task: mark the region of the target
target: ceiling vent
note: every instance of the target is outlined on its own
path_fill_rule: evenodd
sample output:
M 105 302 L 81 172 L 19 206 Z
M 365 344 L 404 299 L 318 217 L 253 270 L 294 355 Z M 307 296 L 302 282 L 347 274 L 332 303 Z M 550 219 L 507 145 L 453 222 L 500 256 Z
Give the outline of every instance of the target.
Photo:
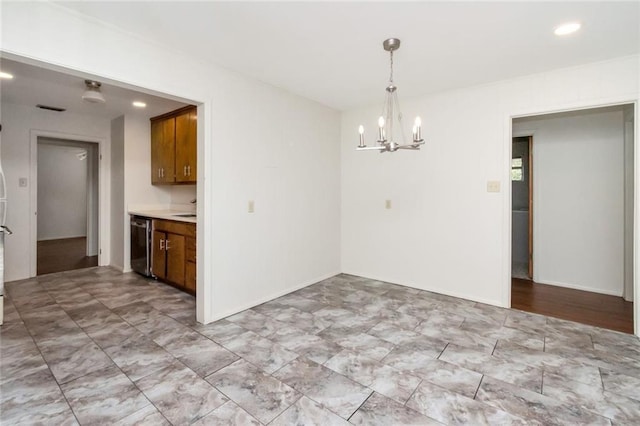
M 44 105 L 40 104 L 37 104 L 36 107 L 44 110 L 48 110 L 58 112 L 63 112 L 67 110 L 64 108 L 57 107 Z

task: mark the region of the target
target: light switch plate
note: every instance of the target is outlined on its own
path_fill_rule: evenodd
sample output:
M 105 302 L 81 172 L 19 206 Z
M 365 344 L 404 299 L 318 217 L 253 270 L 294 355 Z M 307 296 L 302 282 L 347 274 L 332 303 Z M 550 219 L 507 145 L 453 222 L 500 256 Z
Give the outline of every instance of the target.
M 255 201 L 252 200 L 248 201 L 248 213 L 254 213 L 255 209 L 254 208 L 254 202 Z
M 385 208 L 387 209 L 391 209 L 392 207 L 392 205 L 391 200 L 385 200 Z
M 19 187 L 27 187 L 28 181 L 26 177 L 23 177 L 19 178 Z
M 487 181 L 487 192 L 495 193 L 499 193 L 500 191 L 500 181 Z

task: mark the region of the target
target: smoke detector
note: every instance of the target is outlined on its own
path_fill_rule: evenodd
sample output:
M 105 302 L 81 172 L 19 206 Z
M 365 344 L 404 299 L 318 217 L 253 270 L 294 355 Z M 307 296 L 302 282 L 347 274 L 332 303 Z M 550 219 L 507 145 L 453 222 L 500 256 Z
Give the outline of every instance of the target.
M 90 80 L 85 80 L 85 83 L 87 90 L 83 93 L 82 98 L 85 101 L 92 103 L 105 103 L 106 101 L 100 90 L 101 86 L 101 83 L 96 81 Z

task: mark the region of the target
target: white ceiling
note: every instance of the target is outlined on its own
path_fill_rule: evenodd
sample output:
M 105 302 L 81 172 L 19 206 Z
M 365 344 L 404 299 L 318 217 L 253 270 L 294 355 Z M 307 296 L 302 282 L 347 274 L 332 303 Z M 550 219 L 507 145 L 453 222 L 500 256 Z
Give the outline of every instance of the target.
M 401 38 L 402 46 L 395 56 L 396 62 L 395 79 L 402 97 L 416 96 L 448 89 L 479 84 L 636 53 L 640 52 L 640 2 L 334 2 L 63 2 L 58 3 L 154 42 L 182 51 L 208 62 L 215 63 L 338 109 L 345 109 L 381 101 L 388 76 L 388 55 L 381 47 L 382 41 L 389 37 Z M 555 37 L 553 27 L 568 20 L 580 20 L 584 26 L 579 33 L 563 38 Z
M 0 94 L 2 102 L 30 106 L 34 107 L 38 104 L 64 108 L 69 112 L 100 117 L 110 120 L 124 114 L 135 114 L 139 116 L 151 117 L 171 111 L 186 105 L 186 104 L 128 89 L 102 82 L 101 90 L 106 100 L 106 104 L 93 104 L 82 100 L 81 96 L 85 90 L 84 78 L 6 59 L 0 58 L 0 69 L 15 76 L 12 80 L 2 80 L 0 88 Z M 147 107 L 143 109 L 136 108 L 131 104 L 135 100 L 146 102 Z

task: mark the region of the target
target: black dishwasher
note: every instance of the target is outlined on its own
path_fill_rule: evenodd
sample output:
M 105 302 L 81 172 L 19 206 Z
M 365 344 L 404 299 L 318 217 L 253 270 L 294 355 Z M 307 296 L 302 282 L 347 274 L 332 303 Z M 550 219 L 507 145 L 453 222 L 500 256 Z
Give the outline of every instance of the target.
M 131 216 L 130 255 L 130 261 L 132 270 L 146 276 L 151 276 L 151 225 L 152 221 L 148 218 L 139 216 Z

